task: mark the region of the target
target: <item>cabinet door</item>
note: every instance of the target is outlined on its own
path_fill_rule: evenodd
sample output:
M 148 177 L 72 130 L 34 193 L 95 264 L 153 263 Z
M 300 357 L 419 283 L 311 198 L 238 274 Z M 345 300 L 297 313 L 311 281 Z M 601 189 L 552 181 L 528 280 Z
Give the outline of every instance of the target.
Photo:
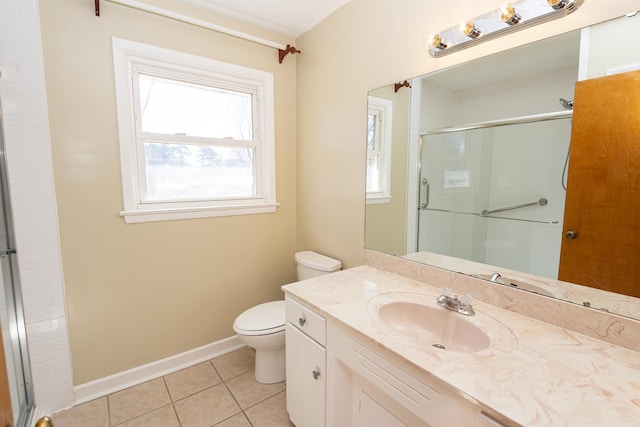
M 479 417 L 479 427 L 506 427 L 506 426 L 483 413 L 481 413 Z
M 354 402 L 355 406 L 354 411 L 354 427 L 406 427 L 408 426 L 399 419 L 381 404 L 362 389 L 356 391 Z
M 288 323 L 286 327 L 286 346 L 287 408 L 291 420 L 296 426 L 305 427 L 325 427 L 326 395 L 326 350 L 294 326 Z

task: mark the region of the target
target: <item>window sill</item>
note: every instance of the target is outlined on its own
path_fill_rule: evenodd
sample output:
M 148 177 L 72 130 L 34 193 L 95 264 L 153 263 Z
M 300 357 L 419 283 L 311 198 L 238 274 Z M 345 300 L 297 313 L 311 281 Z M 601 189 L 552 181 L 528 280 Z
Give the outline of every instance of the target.
M 131 211 L 124 211 L 120 212 L 120 216 L 122 216 L 127 224 L 136 223 L 167 221 L 227 216 L 248 215 L 253 214 L 274 213 L 280 203 L 267 203 L 269 204 L 251 205 L 241 205 L 199 208 L 163 209 L 155 209 Z
M 366 199 L 366 203 L 367 205 L 374 204 L 383 204 L 390 203 L 393 196 L 388 195 L 390 196 L 377 196 L 367 197 Z

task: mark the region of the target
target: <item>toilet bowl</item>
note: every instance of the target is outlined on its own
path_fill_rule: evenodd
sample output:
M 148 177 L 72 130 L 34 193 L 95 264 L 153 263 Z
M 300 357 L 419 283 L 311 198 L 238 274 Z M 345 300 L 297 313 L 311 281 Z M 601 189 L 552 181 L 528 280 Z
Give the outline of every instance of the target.
M 248 309 L 239 315 L 234 321 L 233 328 L 240 340 L 246 345 L 255 349 L 255 381 L 268 384 L 284 381 L 286 376 L 285 345 L 285 302 L 281 300 L 264 303 Z M 317 253 L 309 251 L 295 253 L 295 263 L 298 280 L 303 280 L 336 271 L 341 268 L 341 262 Z
M 272 301 L 255 306 L 245 311 L 236 318 L 233 327 L 242 342 L 256 350 L 255 361 L 255 379 L 261 383 L 273 383 L 283 381 L 285 377 L 285 362 L 284 358 L 285 338 L 285 308 L 284 301 Z

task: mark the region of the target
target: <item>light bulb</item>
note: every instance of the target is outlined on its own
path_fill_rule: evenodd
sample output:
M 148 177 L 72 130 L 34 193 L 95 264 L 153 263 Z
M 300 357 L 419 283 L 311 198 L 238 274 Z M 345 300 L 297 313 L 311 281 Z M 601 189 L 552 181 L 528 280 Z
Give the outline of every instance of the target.
M 448 45 L 444 40 L 440 34 L 434 34 L 429 40 L 429 45 L 433 48 L 435 48 L 441 50 L 447 49 Z
M 460 24 L 459 28 L 462 33 L 468 37 L 474 39 L 478 37 L 482 34 L 482 30 L 472 21 L 468 20 L 470 21 L 465 21 Z
M 500 8 L 500 19 L 504 22 L 509 25 L 515 25 L 521 21 L 522 17 L 518 12 L 514 6 L 506 5 Z
M 546 0 L 548 5 L 552 7 L 555 10 L 563 9 L 567 6 L 568 2 L 567 0 Z

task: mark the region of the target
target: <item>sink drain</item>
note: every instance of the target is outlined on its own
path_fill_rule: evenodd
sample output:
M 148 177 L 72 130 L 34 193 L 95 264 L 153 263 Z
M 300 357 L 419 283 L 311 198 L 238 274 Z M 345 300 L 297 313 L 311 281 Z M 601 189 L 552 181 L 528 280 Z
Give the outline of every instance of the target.
M 445 349 L 447 348 L 443 345 L 439 343 L 436 343 L 432 344 L 432 346 L 440 349 Z

